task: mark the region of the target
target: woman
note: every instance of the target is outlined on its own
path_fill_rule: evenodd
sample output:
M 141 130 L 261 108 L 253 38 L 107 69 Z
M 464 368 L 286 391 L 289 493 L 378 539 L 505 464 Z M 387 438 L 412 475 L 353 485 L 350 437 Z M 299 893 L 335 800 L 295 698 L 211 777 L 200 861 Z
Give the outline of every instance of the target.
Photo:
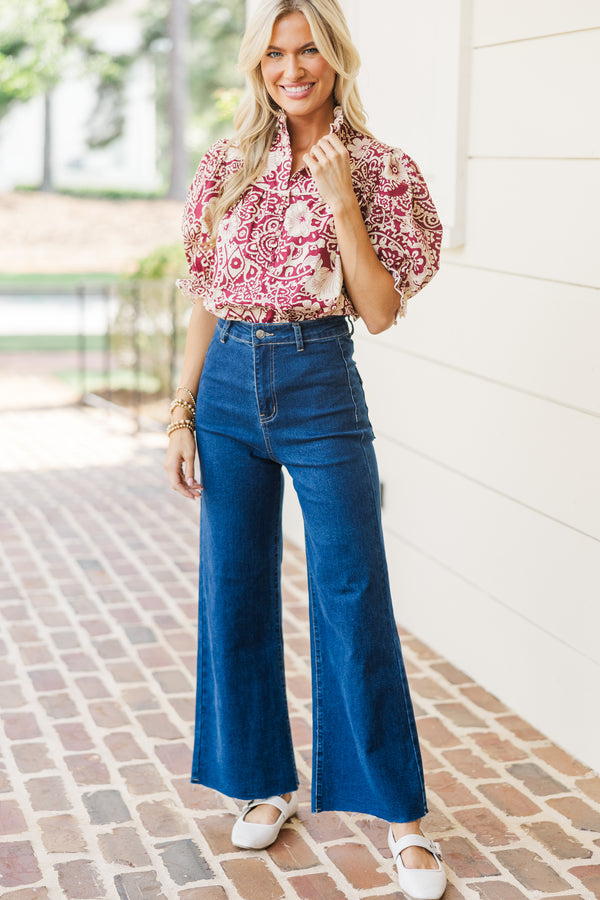
M 297 779 L 285 696 L 280 591 L 282 465 L 290 472 L 303 510 L 310 592 L 314 722 L 312 809 L 363 812 L 390 820 L 389 840 L 403 890 L 412 898 L 441 898 L 446 883 L 437 846 L 423 837 L 418 826 L 427 809 L 418 739 L 392 610 L 381 528 L 378 476 L 362 386 L 352 358 L 351 320 L 360 316 L 371 333 L 383 332 L 404 313 L 407 299 L 432 278 L 438 266 L 441 228 L 426 186 L 415 164 L 405 155 L 376 141 L 368 132 L 355 82 L 359 61 L 337 0 L 266 0 L 250 22 L 239 55 L 249 88 L 236 116 L 236 141 L 217 141 L 200 163 L 184 211 L 184 241 L 191 275 L 178 286 L 194 300 L 180 385 L 173 403 L 166 468 L 173 488 L 189 499 L 202 495 L 197 713 L 192 780 L 249 802 L 232 830 L 234 845 L 257 849 L 270 845 L 296 808 Z M 202 482 L 194 480 L 195 429 Z

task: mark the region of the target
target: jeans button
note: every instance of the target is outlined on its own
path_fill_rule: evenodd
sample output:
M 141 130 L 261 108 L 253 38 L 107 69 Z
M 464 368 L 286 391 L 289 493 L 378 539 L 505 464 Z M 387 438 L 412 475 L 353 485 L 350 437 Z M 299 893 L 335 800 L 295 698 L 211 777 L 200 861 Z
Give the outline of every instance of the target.
M 256 332 L 256 337 L 259 339 L 263 339 L 265 336 L 265 331 L 261 329 L 258 329 Z

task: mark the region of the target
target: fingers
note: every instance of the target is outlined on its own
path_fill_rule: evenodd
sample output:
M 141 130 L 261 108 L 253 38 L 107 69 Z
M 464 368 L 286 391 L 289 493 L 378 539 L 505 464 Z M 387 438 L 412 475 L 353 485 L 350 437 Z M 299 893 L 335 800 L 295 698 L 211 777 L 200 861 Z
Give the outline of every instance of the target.
M 175 434 L 171 436 L 164 466 L 172 489 L 189 499 L 196 499 L 200 497 L 202 492 L 202 485 L 194 478 L 195 451 L 196 452 L 195 442 L 190 434 L 182 435 Z

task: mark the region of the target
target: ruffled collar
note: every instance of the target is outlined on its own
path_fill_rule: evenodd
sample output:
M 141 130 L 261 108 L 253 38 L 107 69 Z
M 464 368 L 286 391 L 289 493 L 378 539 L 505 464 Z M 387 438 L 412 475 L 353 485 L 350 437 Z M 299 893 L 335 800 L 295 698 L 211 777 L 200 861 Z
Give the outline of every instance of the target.
M 329 133 L 339 133 L 345 124 L 344 114 L 341 105 L 334 106 L 334 116 L 333 121 L 330 125 Z M 276 116 L 278 123 L 278 128 L 279 134 L 285 134 L 289 135 L 287 124 L 287 115 L 284 110 L 280 109 Z

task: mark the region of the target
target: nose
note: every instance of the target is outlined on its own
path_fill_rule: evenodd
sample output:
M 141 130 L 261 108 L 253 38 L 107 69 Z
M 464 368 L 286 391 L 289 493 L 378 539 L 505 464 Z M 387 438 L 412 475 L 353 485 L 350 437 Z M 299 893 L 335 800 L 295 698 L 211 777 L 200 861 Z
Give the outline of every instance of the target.
M 298 80 L 300 75 L 302 72 L 302 67 L 300 62 L 295 54 L 290 54 L 287 58 L 285 72 L 285 76 L 291 81 Z

